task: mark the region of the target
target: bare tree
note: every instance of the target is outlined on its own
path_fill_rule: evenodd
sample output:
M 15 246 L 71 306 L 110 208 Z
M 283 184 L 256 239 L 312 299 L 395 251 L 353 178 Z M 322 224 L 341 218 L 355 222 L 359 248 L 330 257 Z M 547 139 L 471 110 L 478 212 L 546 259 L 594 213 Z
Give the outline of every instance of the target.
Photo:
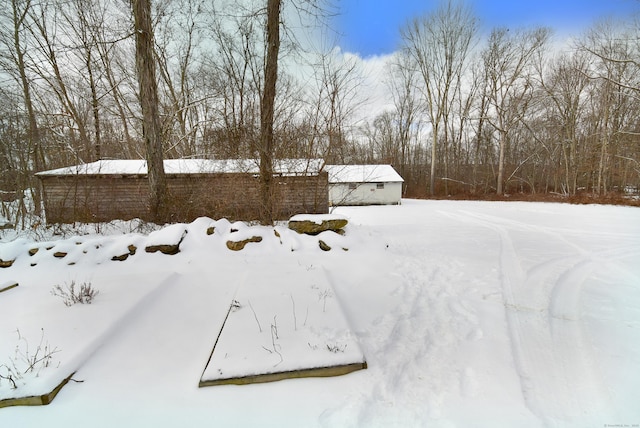
M 499 138 L 498 172 L 497 176 L 496 193 L 501 196 L 504 191 L 505 167 L 505 158 L 512 131 L 525 117 L 532 95 L 532 83 L 531 79 L 534 56 L 543 48 L 549 36 L 549 30 L 541 28 L 529 31 L 521 31 L 511 32 L 505 28 L 492 30 L 488 44 L 483 54 L 485 75 L 488 79 L 488 98 L 491 110 L 487 119 L 498 132 Z
M 76 52 L 80 60 L 79 68 L 77 72 L 78 77 L 86 77 L 90 97 L 90 108 L 93 121 L 93 144 L 87 150 L 87 160 L 93 160 L 100 159 L 102 154 L 101 133 L 101 125 L 99 84 L 99 75 L 103 73 L 100 68 L 101 64 L 98 57 L 98 43 L 99 27 L 103 24 L 106 13 L 99 2 L 83 0 L 72 0 L 66 8 L 61 4 L 61 13 L 69 35 L 69 49 Z
M 104 111 L 109 113 L 104 123 L 111 128 L 109 132 L 104 132 L 102 137 L 109 140 L 110 151 L 100 150 L 105 156 L 144 157 L 144 150 L 139 147 L 139 142 L 132 137 L 132 118 L 136 117 L 138 112 L 136 100 L 137 84 L 135 73 L 130 72 L 135 66 L 135 56 L 129 53 L 135 51 L 135 46 L 132 42 L 130 22 L 132 15 L 121 8 L 115 8 L 106 0 L 96 17 L 99 24 L 93 27 L 93 34 L 96 42 L 95 46 L 103 75 L 104 94 L 99 98 L 100 108 Z M 97 8 L 98 2 L 93 2 L 93 7 Z M 104 24 L 108 20 L 109 25 Z
M 561 148 L 564 177 L 564 191 L 572 195 L 576 193 L 578 185 L 579 161 L 578 145 L 580 136 L 580 129 L 586 113 L 586 93 L 589 87 L 590 80 L 586 74 L 589 67 L 589 61 L 583 53 L 575 52 L 560 55 L 551 62 L 548 67 L 542 66 L 540 70 L 540 84 L 547 97 L 552 102 L 547 104 L 551 111 L 547 122 L 547 126 L 554 129 L 559 138 L 558 144 Z
M 277 79 L 278 75 L 278 55 L 280 47 L 280 22 L 281 0 L 267 0 L 266 37 L 266 54 L 264 86 L 261 102 L 261 121 L 260 144 L 259 148 L 260 158 L 261 194 L 262 200 L 263 212 L 261 221 L 266 224 L 272 224 L 274 219 L 273 182 L 273 165 L 274 141 L 273 130 Z
M 479 181 L 479 168 L 481 164 L 481 154 L 489 151 L 485 149 L 489 139 L 485 137 L 487 127 L 486 124 L 488 108 L 488 92 L 489 88 L 488 83 L 489 81 L 487 73 L 488 71 L 481 61 L 476 61 L 472 70 L 472 78 L 471 85 L 477 89 L 477 100 L 473 114 L 473 118 L 478 121 L 475 133 L 475 143 L 473 149 L 472 185 L 471 188 L 473 193 L 477 192 Z M 483 164 L 490 164 L 485 160 Z
M 8 25 L 0 30 L 1 43 L 6 47 L 6 54 L 3 59 L 3 67 L 17 82 L 21 90 L 28 121 L 27 140 L 28 140 L 27 151 L 29 160 L 23 164 L 25 170 L 22 174 L 27 175 L 29 161 L 33 161 L 33 166 L 36 171 L 40 171 L 44 168 L 40 142 L 40 132 L 33 101 L 31 81 L 27 73 L 26 54 L 27 46 L 23 38 L 26 31 L 28 15 L 32 7 L 31 0 L 11 0 L 9 11 L 5 9 L 1 12 Z M 35 214 L 40 216 L 41 204 L 40 187 L 32 186 L 33 191 Z M 23 192 L 28 187 L 27 182 L 23 182 L 20 194 L 21 205 L 24 209 Z
M 597 120 L 600 152 L 598 157 L 597 176 L 594 186 L 597 193 L 606 193 L 609 189 L 610 176 L 618 163 L 632 164 L 638 171 L 638 178 L 640 173 L 638 158 L 639 152 L 633 149 L 637 144 L 638 135 L 637 110 L 640 99 L 640 63 L 637 59 L 640 55 L 640 21 L 636 20 L 630 26 L 609 21 L 604 21 L 594 26 L 579 43 L 579 49 L 590 54 L 593 59 L 593 68 L 586 74 L 597 83 L 596 89 L 598 99 L 597 106 L 599 112 L 593 117 Z M 624 150 L 626 141 L 632 144 L 626 144 L 631 150 Z
M 213 133 L 215 137 L 214 147 L 214 155 L 231 158 L 256 155 L 255 151 L 259 137 L 260 107 L 260 95 L 263 85 L 264 57 L 263 59 L 264 44 L 258 30 L 260 26 L 252 9 L 235 14 L 226 14 L 214 7 L 209 14 L 214 18 L 209 27 L 217 55 L 209 57 L 213 89 L 219 97 L 213 105 L 219 124 Z
M 399 146 L 399 154 L 397 157 L 398 168 L 401 176 L 406 177 L 407 173 L 406 166 L 408 162 L 409 148 L 412 140 L 418 132 L 419 126 L 419 116 L 424 107 L 421 103 L 417 95 L 418 90 L 417 85 L 418 76 L 417 71 L 411 64 L 411 58 L 407 56 L 405 52 L 399 52 L 396 60 L 391 66 L 391 78 L 387 83 L 392 93 L 396 114 L 395 122 L 397 125 L 397 143 Z
M 166 180 L 164 172 L 162 142 L 162 132 L 158 109 L 158 94 L 155 67 L 154 42 L 151 15 L 151 0 L 133 0 L 134 27 L 136 42 L 136 63 L 138 75 L 140 100 L 143 119 L 143 134 L 145 142 L 147 165 L 150 193 L 150 212 L 153 220 L 164 220 L 166 199 Z
M 30 24 L 29 28 L 35 41 L 36 50 L 32 55 L 39 55 L 31 61 L 35 71 L 46 84 L 57 100 L 64 116 L 68 122 L 67 128 L 72 141 L 69 146 L 78 160 L 84 161 L 92 157 L 91 142 L 87 128 L 87 120 L 80 97 L 72 88 L 74 84 L 74 77 L 66 69 L 67 52 L 65 50 L 70 44 L 68 40 L 63 43 L 60 39 L 67 39 L 71 36 L 62 22 L 60 5 L 50 1 L 42 1 L 35 6 L 29 11 Z
M 276 106 L 276 98 L 278 75 L 278 59 L 281 43 L 280 26 L 282 25 L 281 14 L 283 6 L 282 0 L 267 0 L 266 8 L 265 35 L 265 47 L 264 80 L 261 97 L 260 108 L 260 136 L 258 148 L 260 163 L 261 194 L 263 210 L 261 221 L 266 224 L 272 224 L 275 216 L 274 209 L 273 167 L 275 150 L 274 125 Z M 315 0 L 306 0 L 292 3 L 299 13 L 309 13 L 305 6 L 310 6 L 311 10 L 315 10 Z
M 197 89 L 193 84 L 197 63 L 201 61 L 204 19 L 203 0 L 176 1 L 162 3 L 162 9 L 158 16 L 155 32 L 157 63 L 161 85 L 159 89 L 162 95 L 160 101 L 165 119 L 163 124 L 164 134 L 172 143 L 170 147 L 165 148 L 165 152 L 177 157 L 192 156 L 195 150 L 198 129 L 197 106 L 206 98 L 206 94 L 200 100 L 196 98 L 198 93 Z
M 433 14 L 412 20 L 402 31 L 403 49 L 413 60 L 422 77 L 424 102 L 432 128 L 430 187 L 430 194 L 435 194 L 436 159 L 440 138 L 446 145 L 449 118 L 452 101 L 461 82 L 460 78 L 477 31 L 477 20 L 470 8 L 451 0 L 445 0 Z
M 313 79 L 316 84 L 310 97 L 309 110 L 312 124 L 312 130 L 318 141 L 312 156 L 321 157 L 328 163 L 345 163 L 348 149 L 347 133 L 354 117 L 355 110 L 363 103 L 364 99 L 359 97 L 358 90 L 363 80 L 357 59 L 353 56 L 345 55 L 336 48 L 332 48 L 317 54 L 317 58 L 312 65 L 314 72 Z

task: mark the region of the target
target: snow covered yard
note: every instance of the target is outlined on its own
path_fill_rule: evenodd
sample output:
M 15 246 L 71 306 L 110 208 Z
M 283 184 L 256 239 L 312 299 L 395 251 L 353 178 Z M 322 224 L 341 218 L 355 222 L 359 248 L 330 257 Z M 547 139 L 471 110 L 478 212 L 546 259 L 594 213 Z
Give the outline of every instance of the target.
M 640 216 L 639 208 L 514 202 L 404 201 L 402 206 L 342 207 L 334 211 L 351 219 L 344 237 L 326 231 L 319 237 L 301 236 L 280 226 L 274 229 L 218 221 L 213 236 L 203 232 L 214 221 L 202 218 L 189 225 L 174 225 L 148 236 L 133 234 L 77 237 L 43 244 L 22 240 L 0 243 L 0 259 L 16 258 L 12 267 L 0 269 L 0 284 L 17 281 L 20 286 L 0 293 L 0 364 L 8 360 L 16 344 L 16 328 L 36 346 L 43 327 L 47 342 L 61 351 L 55 354 L 56 366 L 45 369 L 40 376 L 57 372 L 62 379 L 77 368 L 74 380 L 64 387 L 50 406 L 0 408 L 1 427 L 135 427 L 144 426 L 403 427 L 510 426 L 595 427 L 640 424 L 640 406 L 636 405 L 640 376 Z M 254 385 L 197 387 L 228 308 L 247 273 L 276 282 L 274 272 L 287 272 L 293 269 L 324 270 L 369 367 L 340 377 L 295 379 Z M 72 282 L 89 282 L 100 291 L 91 305 L 64 306 L 60 298 L 49 294 L 54 285 Z M 178 255 L 144 252 L 142 246 L 183 237 Z M 223 244 L 231 236 L 251 237 L 257 234 L 263 238 L 236 253 Z M 112 256 L 127 253 L 131 243 L 139 249 L 124 261 L 111 261 Z M 320 238 L 334 249 L 325 253 L 317 246 Z M 8 394 L 5 380 L 0 387 L 0 399 Z M 31 257 L 26 252 L 41 244 L 43 248 Z M 55 251 L 68 253 L 66 257 L 51 257 Z

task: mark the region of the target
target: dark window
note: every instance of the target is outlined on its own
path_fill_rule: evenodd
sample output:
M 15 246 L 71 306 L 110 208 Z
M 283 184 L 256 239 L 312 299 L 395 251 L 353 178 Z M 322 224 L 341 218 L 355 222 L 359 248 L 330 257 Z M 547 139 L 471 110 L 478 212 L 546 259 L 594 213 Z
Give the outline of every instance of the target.
M 384 183 L 377 183 L 376 185 L 376 189 L 384 189 Z

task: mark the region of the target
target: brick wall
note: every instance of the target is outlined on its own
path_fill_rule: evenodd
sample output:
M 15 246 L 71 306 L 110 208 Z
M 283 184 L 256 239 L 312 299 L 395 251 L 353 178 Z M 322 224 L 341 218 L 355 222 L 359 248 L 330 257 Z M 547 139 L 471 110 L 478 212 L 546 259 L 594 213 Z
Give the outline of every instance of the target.
M 94 176 L 79 175 L 75 176 L 40 176 L 44 195 L 45 212 L 49 223 L 67 223 L 75 221 L 96 222 L 118 219 L 128 220 L 134 218 L 149 219 L 148 182 L 145 175 L 127 176 Z M 233 220 L 256 220 L 261 212 L 260 180 L 251 174 L 229 173 L 225 174 L 184 174 L 167 176 L 171 221 L 188 222 L 200 216 L 206 216 L 217 219 L 226 218 Z M 316 176 L 298 176 L 274 177 L 275 188 L 276 214 L 278 219 L 285 219 L 297 213 L 328 213 L 328 178 L 325 171 Z

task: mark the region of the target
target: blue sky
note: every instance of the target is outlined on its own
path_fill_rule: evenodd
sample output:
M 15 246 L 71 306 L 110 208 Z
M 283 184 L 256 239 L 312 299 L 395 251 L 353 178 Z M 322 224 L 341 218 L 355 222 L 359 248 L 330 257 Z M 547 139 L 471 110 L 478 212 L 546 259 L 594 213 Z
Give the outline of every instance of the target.
M 530 27 L 539 25 L 551 27 L 560 35 L 578 35 L 595 21 L 604 17 L 627 17 L 640 10 L 640 0 L 467 0 L 480 19 L 483 30 L 489 31 L 495 26 L 506 26 L 511 28 Z M 333 0 L 339 14 L 334 20 L 334 27 L 341 35 L 340 45 L 343 50 L 360 54 L 364 57 L 392 53 L 399 44 L 399 29 L 408 19 L 434 10 L 439 0 Z

